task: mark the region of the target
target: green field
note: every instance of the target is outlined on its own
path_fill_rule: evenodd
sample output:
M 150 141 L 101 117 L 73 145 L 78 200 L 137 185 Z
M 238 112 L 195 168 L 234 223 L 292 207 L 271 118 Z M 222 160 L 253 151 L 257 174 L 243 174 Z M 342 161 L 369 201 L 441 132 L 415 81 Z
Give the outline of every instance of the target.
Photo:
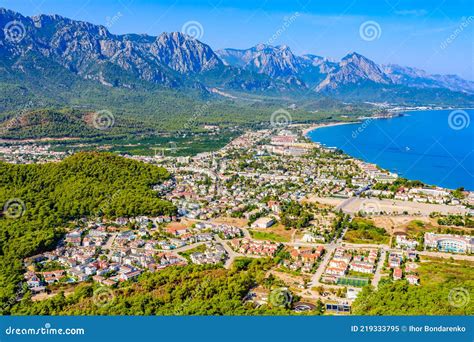
M 337 283 L 338 285 L 351 286 L 361 287 L 365 286 L 369 284 L 369 279 L 365 278 L 364 278 L 343 277 L 342 277 L 338 279 Z
M 276 242 L 289 242 L 288 238 L 285 237 L 272 232 L 263 232 L 259 231 L 249 230 L 250 233 L 252 237 L 253 238 L 257 240 L 268 240 Z

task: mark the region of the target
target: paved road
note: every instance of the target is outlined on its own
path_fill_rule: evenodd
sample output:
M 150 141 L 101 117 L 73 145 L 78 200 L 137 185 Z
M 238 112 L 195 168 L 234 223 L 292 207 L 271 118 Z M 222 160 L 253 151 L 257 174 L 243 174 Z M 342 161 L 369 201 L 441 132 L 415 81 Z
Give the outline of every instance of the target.
M 378 261 L 378 262 L 374 276 L 372 280 L 372 285 L 375 287 L 377 287 L 379 282 L 381 278 L 381 271 L 383 267 L 384 262 L 386 257 L 386 249 L 384 248 L 382 248 L 380 257 Z
M 117 233 L 112 233 L 111 235 L 104 246 L 104 249 L 108 249 L 109 251 L 108 255 L 106 256 L 110 259 L 111 258 L 113 253 L 114 247 L 112 247 L 116 237 L 119 234 Z
M 243 233 L 245 238 L 251 238 L 251 235 L 248 229 L 244 227 L 239 228 L 241 229 Z
M 297 247 L 311 247 L 315 248 L 321 245 L 322 245 L 326 248 L 327 245 L 326 245 L 322 243 L 301 242 L 282 242 L 283 245 Z
M 336 245 L 332 244 L 334 245 L 330 245 L 326 246 L 325 255 L 317 270 L 312 277 L 310 284 L 309 282 L 309 286 L 310 288 L 315 286 L 326 285 L 321 283 L 320 284 L 319 280 L 321 277 L 329 262 L 330 261 L 335 248 L 336 248 Z
M 228 244 L 217 235 L 215 235 L 215 240 L 223 246 L 226 251 L 228 255 L 228 257 L 224 265 L 225 268 L 229 269 L 231 266 L 236 257 L 243 256 L 243 254 L 238 253 L 232 250 Z
M 112 233 L 109 237 L 105 245 L 104 246 L 105 249 L 107 249 L 111 248 L 115 239 L 118 234 L 119 233 Z

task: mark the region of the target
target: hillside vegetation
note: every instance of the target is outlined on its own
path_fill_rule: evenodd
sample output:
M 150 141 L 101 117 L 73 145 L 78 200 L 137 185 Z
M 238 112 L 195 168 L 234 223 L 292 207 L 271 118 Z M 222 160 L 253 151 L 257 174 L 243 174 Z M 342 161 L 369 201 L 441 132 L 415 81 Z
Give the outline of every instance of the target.
M 165 169 L 123 158 L 107 153 L 87 153 L 83 152 L 72 156 L 59 163 L 20 165 L 0 163 L 0 201 L 2 208 L 10 203 L 16 203 L 18 209 L 15 215 L 9 215 L 6 210 L 0 218 L 0 302 L 4 304 L 2 310 L 9 309 L 5 305 L 13 296 L 22 277 L 22 258 L 50 248 L 62 234 L 69 221 L 86 216 L 97 216 L 104 215 L 111 218 L 121 216 L 174 214 L 176 209 L 170 202 L 162 200 L 151 189 L 152 185 L 161 182 L 171 176 Z
M 364 288 L 353 305 L 353 313 L 360 315 L 474 315 L 474 304 L 471 298 L 474 293 L 474 268 L 472 262 L 440 259 L 423 260 L 418 270 L 420 278 L 420 286 L 409 285 L 407 281 L 403 280 L 394 282 L 390 280 L 380 283 L 377 291 L 369 286 Z

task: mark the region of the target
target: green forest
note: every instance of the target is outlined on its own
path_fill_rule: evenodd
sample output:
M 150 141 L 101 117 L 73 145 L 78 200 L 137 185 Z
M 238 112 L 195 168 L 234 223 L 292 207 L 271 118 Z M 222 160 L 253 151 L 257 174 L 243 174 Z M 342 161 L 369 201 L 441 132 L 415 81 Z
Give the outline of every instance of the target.
M 124 158 L 108 153 L 82 152 L 69 157 L 58 163 L 16 165 L 0 162 L 0 201 L 3 211 L 0 221 L 0 300 L 2 304 L 2 311 L 8 311 L 9 303 L 13 303 L 17 287 L 22 278 L 22 259 L 52 247 L 63 234 L 65 229 L 72 220 L 87 216 L 104 216 L 109 218 L 125 216 L 135 216 L 143 214 L 158 215 L 162 214 L 171 215 L 177 210 L 170 202 L 160 199 L 151 189 L 152 185 L 167 179 L 170 175 L 165 169 Z M 8 211 L 12 208 L 16 209 L 13 214 Z

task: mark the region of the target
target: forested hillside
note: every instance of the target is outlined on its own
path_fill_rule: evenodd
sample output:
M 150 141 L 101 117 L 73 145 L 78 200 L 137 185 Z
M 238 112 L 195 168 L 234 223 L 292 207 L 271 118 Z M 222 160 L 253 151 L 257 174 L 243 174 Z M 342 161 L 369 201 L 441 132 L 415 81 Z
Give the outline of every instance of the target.
M 175 208 L 170 202 L 162 200 L 151 189 L 152 185 L 161 182 L 171 176 L 165 169 L 127 159 L 106 153 L 78 153 L 59 163 L 20 165 L 0 163 L 0 203 L 6 207 L 16 205 L 14 213 L 4 210 L 0 222 L 0 302 L 7 303 L 15 293 L 16 287 L 21 279 L 22 258 L 51 247 L 62 234 L 69 221 L 86 216 L 104 215 L 111 218 L 121 216 L 135 216 L 143 214 L 157 215 L 164 214 L 170 215 L 175 213 Z

